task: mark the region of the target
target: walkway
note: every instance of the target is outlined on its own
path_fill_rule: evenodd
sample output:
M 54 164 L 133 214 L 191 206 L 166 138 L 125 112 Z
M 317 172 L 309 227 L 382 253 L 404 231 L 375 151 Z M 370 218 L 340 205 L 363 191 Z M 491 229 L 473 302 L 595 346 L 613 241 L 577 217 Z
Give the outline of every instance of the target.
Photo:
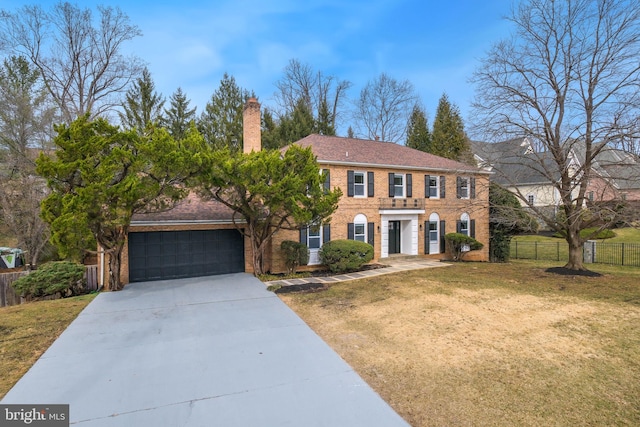
M 266 286 L 278 286 L 299 285 L 309 283 L 332 283 L 371 277 L 411 270 L 441 267 L 449 266 L 450 264 L 434 260 L 418 258 L 403 259 L 405 258 L 395 259 L 392 258 L 383 262 L 387 267 L 364 271 L 324 277 L 314 277 L 278 280 L 266 282 Z

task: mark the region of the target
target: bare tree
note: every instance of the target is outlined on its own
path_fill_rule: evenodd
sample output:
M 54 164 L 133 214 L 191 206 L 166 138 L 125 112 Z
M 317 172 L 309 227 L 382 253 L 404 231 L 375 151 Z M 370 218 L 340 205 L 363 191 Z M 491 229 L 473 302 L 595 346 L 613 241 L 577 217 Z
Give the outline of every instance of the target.
M 566 268 L 583 270 L 582 255 L 583 238 L 580 231 L 596 223 L 608 226 L 614 216 L 595 215 L 587 210 L 587 189 L 594 175 L 594 164 L 599 154 L 613 143 L 633 135 L 640 99 L 640 3 L 620 0 L 529 0 L 519 4 L 508 19 L 516 27 L 513 37 L 495 44 L 474 74 L 474 81 L 477 86 L 477 98 L 474 104 L 476 129 L 484 132 L 485 137 L 495 140 L 523 137 L 531 141 L 535 152 L 526 155 L 537 159 L 526 166 L 552 184 L 559 197 L 561 214 L 556 216 L 530 205 L 548 226 L 566 236 L 569 248 L 569 259 Z M 506 170 L 495 170 L 509 180 Z M 528 196 L 519 190 L 517 196 L 524 200 Z M 511 166 L 519 160 L 514 157 Z
M 379 139 L 383 141 L 399 143 L 405 139 L 406 125 L 411 114 L 412 110 L 418 99 L 413 86 L 408 80 L 400 82 L 384 73 L 371 81 L 361 90 L 360 95 L 355 104 L 354 118 L 356 127 L 356 134 L 371 139 Z
M 82 9 L 67 2 L 59 2 L 49 11 L 43 10 L 39 5 L 25 6 L 13 13 L 3 10 L 0 14 L 0 45 L 15 54 L 25 56 L 40 71 L 46 87 L 61 110 L 65 121 L 70 122 L 90 111 L 95 116 L 102 115 L 120 103 L 120 95 L 142 70 L 141 61 L 135 57 L 125 57 L 122 53 L 123 43 L 141 35 L 140 30 L 129 22 L 129 18 L 118 8 L 98 6 L 99 15 L 98 24 L 94 23 L 91 9 Z
M 316 71 L 308 64 L 304 64 L 296 59 L 291 59 L 284 70 L 284 76 L 276 82 L 277 91 L 274 95 L 277 103 L 280 108 L 279 115 L 283 117 L 292 114 L 298 104 L 299 100 L 303 100 L 317 120 L 322 114 L 323 109 L 328 110 L 328 126 L 334 129 L 341 123 L 341 109 L 347 99 L 347 91 L 353 85 L 349 81 L 341 80 L 334 76 L 326 75 L 320 71 Z

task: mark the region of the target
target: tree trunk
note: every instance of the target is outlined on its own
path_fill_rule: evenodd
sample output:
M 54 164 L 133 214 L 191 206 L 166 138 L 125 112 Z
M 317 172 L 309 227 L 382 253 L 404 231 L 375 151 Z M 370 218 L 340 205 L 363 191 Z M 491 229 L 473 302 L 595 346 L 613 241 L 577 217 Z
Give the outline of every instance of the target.
M 565 267 L 565 268 L 573 270 L 586 270 L 583 264 L 583 254 L 582 249 L 583 243 L 579 236 L 579 232 L 573 231 L 569 231 L 566 238 L 569 248 L 569 259 Z
M 117 291 L 122 290 L 123 286 L 120 280 L 121 260 L 123 245 L 116 245 L 112 250 L 109 257 L 109 270 L 108 291 Z

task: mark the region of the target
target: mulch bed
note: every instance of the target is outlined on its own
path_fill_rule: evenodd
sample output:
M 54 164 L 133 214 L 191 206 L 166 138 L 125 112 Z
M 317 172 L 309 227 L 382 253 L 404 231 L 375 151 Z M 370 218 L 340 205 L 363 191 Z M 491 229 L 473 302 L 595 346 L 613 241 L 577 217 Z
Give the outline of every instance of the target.
M 563 267 L 553 267 L 545 270 L 547 272 L 560 275 L 569 276 L 595 277 L 602 277 L 602 274 L 593 271 L 587 270 L 574 270 Z
M 329 288 L 329 284 L 314 282 L 316 283 L 308 283 L 291 285 L 283 286 L 273 291 L 277 294 L 283 294 L 296 292 L 303 293 L 307 293 L 318 292 L 326 290 Z

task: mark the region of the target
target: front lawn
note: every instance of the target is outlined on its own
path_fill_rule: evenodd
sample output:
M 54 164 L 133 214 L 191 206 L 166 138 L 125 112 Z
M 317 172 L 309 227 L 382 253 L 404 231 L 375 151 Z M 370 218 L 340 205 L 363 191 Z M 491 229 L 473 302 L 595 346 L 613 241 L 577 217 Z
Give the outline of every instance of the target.
M 29 369 L 41 355 L 91 301 L 98 294 L 90 294 L 77 297 L 47 301 L 41 301 L 8 307 L 0 308 L 0 400 L 11 388 Z
M 640 425 L 640 269 L 594 265 L 589 267 L 603 274 L 600 278 L 559 276 L 544 272 L 546 268 L 558 264 L 515 261 L 509 264 L 463 263 L 444 268 L 422 270 L 334 284 L 327 291 L 309 294 L 288 294 L 280 296 L 388 402 L 413 426 L 476 425 L 508 426 L 519 425 Z

